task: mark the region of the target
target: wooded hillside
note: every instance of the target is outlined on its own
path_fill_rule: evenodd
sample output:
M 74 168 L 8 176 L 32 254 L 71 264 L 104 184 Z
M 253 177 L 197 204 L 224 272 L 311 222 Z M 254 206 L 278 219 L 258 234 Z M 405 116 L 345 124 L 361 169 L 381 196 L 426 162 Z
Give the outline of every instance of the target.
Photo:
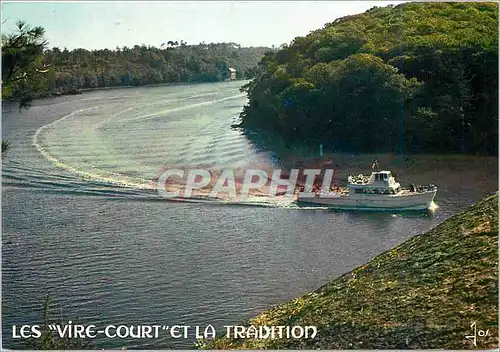
M 397 6 L 376 7 L 362 14 L 341 18 L 304 37 L 298 37 L 288 46 L 276 52 L 268 52 L 260 64 L 262 72 L 244 88 L 248 91 L 249 101 L 242 114 L 242 126 L 254 129 L 262 129 L 279 136 L 293 144 L 324 143 L 337 151 L 356 152 L 378 151 L 389 152 L 459 152 L 497 154 L 498 124 L 498 5 L 493 3 L 408 3 Z

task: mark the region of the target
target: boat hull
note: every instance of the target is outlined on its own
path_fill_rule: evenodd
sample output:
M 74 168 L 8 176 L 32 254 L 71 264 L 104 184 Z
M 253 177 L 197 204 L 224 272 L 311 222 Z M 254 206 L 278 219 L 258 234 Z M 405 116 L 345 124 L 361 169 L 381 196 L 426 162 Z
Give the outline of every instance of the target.
M 403 195 L 388 195 L 366 194 L 361 194 L 341 196 L 327 195 L 317 195 L 313 197 L 304 197 L 299 194 L 298 201 L 300 203 L 314 204 L 326 206 L 333 209 L 337 209 L 354 210 L 358 209 L 363 210 L 397 210 L 401 211 L 412 210 L 426 210 L 432 206 L 437 190 L 419 193 L 411 193 Z

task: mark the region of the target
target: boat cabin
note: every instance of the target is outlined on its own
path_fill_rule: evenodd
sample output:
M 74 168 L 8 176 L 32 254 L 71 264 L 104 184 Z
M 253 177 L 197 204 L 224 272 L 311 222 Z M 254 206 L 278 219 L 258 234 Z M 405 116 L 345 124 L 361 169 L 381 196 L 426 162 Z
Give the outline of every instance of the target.
M 375 171 L 368 177 L 363 175 L 353 176 L 349 176 L 348 181 L 349 194 L 397 194 L 400 190 L 400 184 L 396 182 L 390 171 Z

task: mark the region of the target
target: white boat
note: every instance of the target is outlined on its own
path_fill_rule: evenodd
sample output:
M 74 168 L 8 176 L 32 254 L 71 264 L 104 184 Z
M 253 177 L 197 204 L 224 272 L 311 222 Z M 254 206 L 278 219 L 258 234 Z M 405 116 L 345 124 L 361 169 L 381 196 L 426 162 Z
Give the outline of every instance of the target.
M 315 192 L 299 192 L 297 201 L 305 203 L 310 203 L 327 206 L 334 209 L 354 209 L 377 210 L 396 210 L 400 211 L 411 210 L 425 210 L 432 206 L 437 190 L 436 185 L 418 186 L 411 185 L 409 188 L 402 188 L 392 175 L 390 171 L 373 171 L 370 176 L 359 175 L 357 176 L 349 176 L 347 189 L 339 191 L 326 191 L 322 190 Z

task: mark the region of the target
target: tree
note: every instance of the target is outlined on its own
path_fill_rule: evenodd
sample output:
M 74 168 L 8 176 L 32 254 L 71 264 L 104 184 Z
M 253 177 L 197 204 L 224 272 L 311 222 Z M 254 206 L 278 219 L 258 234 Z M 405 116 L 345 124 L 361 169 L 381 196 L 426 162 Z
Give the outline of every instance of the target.
M 262 56 L 269 49 L 264 47 L 255 47 L 245 48 L 233 43 L 219 43 L 188 45 L 185 41 L 169 40 L 164 43 L 158 48 L 142 44 L 131 47 L 118 47 L 114 50 L 86 50 L 81 48 L 72 50 L 54 48 L 46 50 L 40 49 L 41 56 L 35 60 L 40 64 L 35 67 L 37 75 L 26 74 L 25 80 L 20 79 L 16 87 L 30 93 L 24 95 L 26 101 L 33 98 L 63 94 L 76 94 L 81 88 L 90 89 L 99 87 L 122 86 L 137 86 L 149 84 L 159 84 L 172 82 L 206 82 L 221 81 L 228 77 L 228 67 L 235 68 L 240 79 L 248 78 L 246 71 L 251 75 Z M 8 87 L 4 94 L 14 99 L 16 95 L 6 93 L 14 91 Z M 25 32 L 30 32 L 29 28 L 23 23 L 22 27 Z M 50 71 L 43 74 L 37 71 L 46 71 L 50 65 Z M 6 45 L 9 40 L 5 39 Z
M 33 27 L 29 26 L 24 22 L 18 21 L 16 32 L 6 35 L 2 35 L 2 99 L 6 99 L 19 102 L 20 109 L 28 107 L 36 92 L 42 90 L 45 83 L 41 76 L 49 71 L 48 65 L 43 65 L 43 52 L 47 45 L 47 41 L 44 38 L 44 30 L 41 26 Z
M 241 114 L 243 127 L 267 131 L 292 143 L 313 144 L 323 141 L 337 143 L 338 149 L 353 152 L 407 150 L 411 152 L 456 152 L 498 154 L 498 4 L 476 3 L 405 3 L 395 6 L 375 7 L 362 14 L 341 18 L 303 37 L 297 37 L 288 45 L 283 45 L 276 51 L 266 53 L 259 63 L 252 81 L 242 88 L 248 93 L 249 102 Z

